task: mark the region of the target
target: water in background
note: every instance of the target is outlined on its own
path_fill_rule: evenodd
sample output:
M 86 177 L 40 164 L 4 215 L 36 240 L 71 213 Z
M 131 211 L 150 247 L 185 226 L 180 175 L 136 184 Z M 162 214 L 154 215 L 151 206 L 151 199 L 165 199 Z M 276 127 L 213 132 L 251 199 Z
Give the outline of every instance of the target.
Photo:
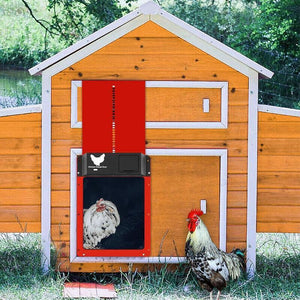
M 20 70 L 0 69 L 0 109 L 3 108 L 13 107 L 27 105 L 37 104 L 41 103 L 41 76 L 32 76 L 25 70 Z

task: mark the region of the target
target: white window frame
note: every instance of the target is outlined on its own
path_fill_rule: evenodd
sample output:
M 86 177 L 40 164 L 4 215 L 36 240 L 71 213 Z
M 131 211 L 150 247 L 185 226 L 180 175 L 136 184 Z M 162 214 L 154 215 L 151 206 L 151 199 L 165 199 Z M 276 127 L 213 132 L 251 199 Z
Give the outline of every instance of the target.
M 73 263 L 98 262 L 113 263 L 178 263 L 186 261 L 185 257 L 78 257 L 76 253 L 77 247 L 77 156 L 82 154 L 82 149 L 78 148 L 74 149 L 71 149 L 70 158 L 70 262 Z M 227 149 L 146 149 L 146 154 L 152 156 L 220 156 L 220 211 L 219 234 L 219 248 L 225 251 L 226 249 L 226 239 L 227 217 Z
M 223 129 L 228 127 L 228 82 L 221 82 L 199 81 L 145 81 L 146 88 L 196 88 L 221 89 L 221 105 L 220 122 L 200 122 L 202 121 L 174 122 L 146 122 L 146 128 L 161 128 L 170 129 L 174 128 L 181 129 L 203 129 L 207 128 L 214 129 Z M 71 128 L 82 128 L 82 122 L 78 121 L 77 108 L 77 103 L 78 95 L 77 93 L 78 87 L 82 87 L 82 81 L 75 80 L 71 82 Z
M 78 107 L 78 88 L 81 87 L 82 87 L 82 81 L 76 80 L 72 81 L 71 82 L 71 128 L 82 128 L 82 122 L 80 121 L 78 121 L 78 113 L 77 115 Z
M 221 89 L 221 118 L 219 122 L 203 122 L 199 121 L 181 122 L 146 122 L 146 128 L 150 128 L 181 129 L 206 129 L 204 128 L 217 129 L 221 128 L 223 129 L 228 127 L 228 82 L 221 82 L 199 81 L 146 81 L 146 88 L 196 88 Z

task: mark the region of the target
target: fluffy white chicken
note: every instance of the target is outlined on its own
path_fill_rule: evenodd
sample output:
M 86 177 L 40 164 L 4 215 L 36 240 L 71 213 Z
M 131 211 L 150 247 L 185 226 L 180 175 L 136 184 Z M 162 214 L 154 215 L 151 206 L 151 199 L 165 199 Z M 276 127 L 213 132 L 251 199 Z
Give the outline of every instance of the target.
M 90 157 L 95 166 L 100 166 L 101 163 L 104 162 L 105 156 L 105 154 L 103 154 L 98 157 L 94 156 L 96 155 L 90 154 Z
M 117 208 L 111 201 L 105 200 L 102 198 L 97 200 L 95 204 L 91 205 L 87 210 L 84 210 L 83 226 L 84 228 L 84 243 L 83 247 L 86 249 L 90 249 L 99 248 L 99 244 L 101 240 L 115 233 L 116 232 L 116 228 L 120 223 L 120 217 Z

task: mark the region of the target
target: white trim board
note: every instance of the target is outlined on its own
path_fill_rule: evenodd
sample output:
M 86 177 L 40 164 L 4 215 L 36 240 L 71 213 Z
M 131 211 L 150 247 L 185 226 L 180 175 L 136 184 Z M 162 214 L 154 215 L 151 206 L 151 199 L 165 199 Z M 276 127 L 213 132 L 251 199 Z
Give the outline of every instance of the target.
M 199 48 L 204 47 L 209 51 L 209 54 L 222 61 L 226 58 L 228 64 L 234 68 L 239 67 L 242 73 L 247 72 L 246 67 L 256 71 L 263 77 L 268 78 L 272 77 L 274 73 L 227 46 L 174 16 L 162 9 L 153 1 L 149 1 L 136 10 L 130 13 L 101 29 L 48 59 L 32 68 L 29 71 L 31 75 L 41 74 L 46 69 L 55 67 L 53 75 L 62 70 L 54 66 L 59 62 L 63 61 L 70 56 L 72 57 L 64 67 L 65 68 L 73 64 L 84 57 L 88 55 L 88 52 L 85 56 L 79 55 L 72 55 L 77 52 L 79 54 L 92 44 L 113 35 L 111 42 L 122 36 L 114 33 L 124 26 L 129 24 L 133 21 L 142 16 L 147 17 L 147 20 L 151 20 L 161 26 Z M 132 30 L 138 26 L 134 25 L 131 29 Z M 95 51 L 101 48 L 95 49 L 93 50 Z
M 279 107 L 268 105 L 264 105 L 260 104 L 259 106 L 258 104 L 258 111 L 263 112 L 275 114 L 283 115 L 300 117 L 300 110 L 298 109 L 293 109 L 289 108 Z
M 24 114 L 34 113 L 38 113 L 42 111 L 42 104 L 37 104 L 35 105 L 31 105 L 15 107 L 7 108 L 0 109 L 0 117 L 7 116 L 19 115 Z
M 70 262 L 74 261 L 75 260 L 77 256 L 76 251 L 77 253 L 77 157 L 78 155 L 82 155 L 82 149 L 80 148 L 74 148 L 70 150 Z
M 46 71 L 42 76 L 42 100 L 43 104 L 42 119 L 42 148 L 41 171 L 41 246 L 42 250 L 41 263 L 44 274 L 48 272 L 50 267 L 50 257 L 51 235 L 51 77 L 47 75 Z
M 76 80 L 72 81 L 71 82 L 71 128 L 82 128 L 82 122 L 80 121 L 78 121 L 78 113 L 77 115 L 78 109 L 78 88 L 81 87 L 82 87 L 82 81 Z
M 223 129 L 228 127 L 228 82 L 199 81 L 145 81 L 145 88 L 198 88 L 221 89 L 221 103 L 220 122 L 203 122 L 199 121 L 179 122 L 146 122 L 146 128 L 165 128 L 169 129 L 173 128 L 186 129 Z M 82 81 L 71 81 L 71 128 L 82 128 L 82 122 L 77 120 L 77 88 L 82 86 Z M 203 109 L 202 108 L 199 104 L 199 109 Z
M 71 205 L 70 216 L 70 262 L 73 263 L 96 262 L 119 263 L 176 263 L 185 262 L 185 257 L 77 257 L 76 253 L 77 241 L 76 233 L 77 231 L 77 222 L 76 218 L 77 212 L 77 156 L 82 154 L 82 150 L 78 148 L 76 149 L 71 149 L 70 170 L 70 201 Z M 226 249 L 226 238 L 227 216 L 227 149 L 146 149 L 146 154 L 152 156 L 156 155 L 163 156 L 220 156 L 220 211 L 219 234 L 219 248 L 225 251 Z
M 248 159 L 247 194 L 247 272 L 250 277 L 254 276 L 256 268 L 256 233 L 257 211 L 257 147 L 258 125 L 258 111 L 257 107 L 258 103 L 258 74 L 252 70 L 252 76 L 249 77 L 249 87 L 248 96 L 249 100 L 248 111 Z

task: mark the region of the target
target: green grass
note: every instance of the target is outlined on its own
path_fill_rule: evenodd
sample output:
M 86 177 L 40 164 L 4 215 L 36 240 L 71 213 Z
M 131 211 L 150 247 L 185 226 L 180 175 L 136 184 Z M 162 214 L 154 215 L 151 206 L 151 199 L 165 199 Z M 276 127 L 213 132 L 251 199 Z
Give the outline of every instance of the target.
M 40 246 L 40 235 L 36 234 L 0 234 L 0 258 L 1 262 L 0 267 L 0 299 L 10 300 L 21 299 L 60 299 L 61 290 L 63 283 L 63 279 L 58 273 L 52 272 L 46 276 L 42 274 L 40 266 L 41 257 Z
M 103 283 L 114 283 L 118 294 L 118 299 L 139 300 L 162 299 L 167 300 L 184 299 L 188 300 L 195 299 L 209 299 L 207 292 L 201 290 L 192 274 L 188 273 L 185 265 L 180 265 L 176 271 L 170 273 L 166 264 L 162 269 L 142 274 L 134 271 L 117 274 L 101 274 L 97 273 L 87 274 L 63 274 L 52 271 L 47 275 L 43 275 L 40 268 L 40 234 L 0 234 L 0 300 L 31 299 L 63 299 L 62 295 L 63 283 L 67 281 L 83 281 Z M 257 273 L 252 281 L 245 277 L 235 282 L 231 282 L 223 292 L 221 299 L 239 300 L 244 299 L 287 300 L 300 299 L 300 235 L 272 234 L 258 234 L 257 261 Z

